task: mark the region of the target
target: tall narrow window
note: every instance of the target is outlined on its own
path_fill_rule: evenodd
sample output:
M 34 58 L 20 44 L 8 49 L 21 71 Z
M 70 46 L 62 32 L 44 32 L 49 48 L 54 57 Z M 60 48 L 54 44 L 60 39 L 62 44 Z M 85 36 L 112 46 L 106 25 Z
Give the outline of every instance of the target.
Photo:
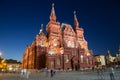
M 64 55 L 65 63 L 68 63 L 69 61 L 69 56 L 68 55 Z
M 80 56 L 81 60 L 81 63 L 83 63 L 83 55 Z
M 76 52 L 77 51 L 74 51 L 75 57 L 77 55 Z
M 57 58 L 57 65 L 60 65 L 60 58 Z
M 54 68 L 54 63 L 55 62 L 51 61 L 51 68 Z

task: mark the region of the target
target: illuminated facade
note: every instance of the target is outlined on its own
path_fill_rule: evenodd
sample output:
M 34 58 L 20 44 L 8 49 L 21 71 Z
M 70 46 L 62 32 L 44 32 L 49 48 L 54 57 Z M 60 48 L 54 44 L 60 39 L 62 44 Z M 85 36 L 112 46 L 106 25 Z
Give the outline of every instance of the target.
M 116 65 L 120 65 L 120 47 L 119 45 L 118 51 L 116 55 L 115 61 Z
M 96 55 L 94 56 L 95 68 L 99 67 L 100 68 L 104 66 L 106 66 L 106 62 L 105 57 L 104 55 Z
M 35 41 L 29 46 L 26 47 L 23 57 L 22 67 L 28 69 L 41 69 L 46 67 L 49 69 L 55 69 L 64 70 L 68 69 L 77 70 L 81 69 L 92 68 L 94 64 L 93 61 L 93 53 L 92 51 L 88 49 L 88 45 L 86 40 L 84 38 L 84 30 L 79 25 L 79 23 L 76 16 L 76 12 L 74 12 L 74 26 L 73 28 L 70 24 L 62 23 L 60 26 L 60 22 L 56 22 L 56 17 L 54 7 L 54 5 L 52 5 L 52 8 L 50 16 L 50 20 L 46 26 L 46 30 L 47 34 L 45 35 L 42 28 L 41 28 L 39 33 L 36 37 Z
M 113 62 L 114 64 L 114 60 L 116 58 L 112 56 L 110 52 L 110 50 L 108 50 L 106 57 L 106 62 L 107 66 L 110 66 Z

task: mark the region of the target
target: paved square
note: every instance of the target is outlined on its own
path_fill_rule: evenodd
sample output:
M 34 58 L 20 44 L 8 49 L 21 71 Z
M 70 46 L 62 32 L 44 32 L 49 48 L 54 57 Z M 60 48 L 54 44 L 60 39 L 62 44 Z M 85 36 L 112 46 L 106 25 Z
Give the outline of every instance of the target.
M 20 73 L 3 73 L 5 74 L 0 73 L 0 80 L 100 80 L 102 79 L 98 79 L 97 72 L 95 71 L 74 71 L 70 72 L 56 72 L 56 74 L 52 77 L 50 77 L 50 73 L 49 72 L 47 77 L 45 72 L 30 72 L 29 79 L 26 79 L 26 76 L 23 78 Z M 110 80 L 110 77 L 108 71 L 106 71 L 103 73 L 104 79 L 105 80 Z M 116 70 L 115 73 L 115 80 L 120 80 L 120 70 Z

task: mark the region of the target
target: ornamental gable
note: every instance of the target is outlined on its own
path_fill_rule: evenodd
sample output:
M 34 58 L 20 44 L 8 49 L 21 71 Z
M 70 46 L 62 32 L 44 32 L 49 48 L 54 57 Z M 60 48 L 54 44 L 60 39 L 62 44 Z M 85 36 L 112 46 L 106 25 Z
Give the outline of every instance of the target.
M 62 32 L 63 36 L 62 34 L 63 38 L 63 42 L 65 47 L 69 47 L 74 48 L 76 47 L 76 39 L 75 35 L 76 35 L 72 27 L 70 26 L 72 25 L 66 24 L 63 23 L 61 27 Z
M 46 41 L 47 39 L 44 33 L 41 33 L 37 35 L 36 38 L 36 45 L 39 46 L 43 46 L 41 47 L 46 46 Z

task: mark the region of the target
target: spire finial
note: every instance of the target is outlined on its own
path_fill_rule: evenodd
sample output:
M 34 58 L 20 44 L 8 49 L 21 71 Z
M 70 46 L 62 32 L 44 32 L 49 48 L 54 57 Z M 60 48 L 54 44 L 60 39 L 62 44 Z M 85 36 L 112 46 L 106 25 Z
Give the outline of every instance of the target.
M 110 50 L 108 50 L 108 55 L 112 55 L 110 53 Z
M 56 17 L 54 7 L 54 3 L 52 3 L 52 8 L 50 18 L 51 21 L 56 21 Z
M 76 11 L 72 12 L 74 13 L 74 19 L 78 22 L 76 14 Z
M 76 12 L 77 11 L 72 12 L 74 13 L 74 22 L 75 28 L 78 28 L 79 27 L 79 23 L 77 19 Z
M 76 11 L 72 12 L 75 14 L 73 15 L 76 15 Z
M 110 50 L 108 50 L 108 53 L 110 53 Z
M 43 31 L 43 24 L 41 24 L 41 28 Z
M 43 24 L 41 24 L 41 28 L 39 34 L 43 32 Z
M 52 7 L 54 7 L 54 3 L 52 3 Z

